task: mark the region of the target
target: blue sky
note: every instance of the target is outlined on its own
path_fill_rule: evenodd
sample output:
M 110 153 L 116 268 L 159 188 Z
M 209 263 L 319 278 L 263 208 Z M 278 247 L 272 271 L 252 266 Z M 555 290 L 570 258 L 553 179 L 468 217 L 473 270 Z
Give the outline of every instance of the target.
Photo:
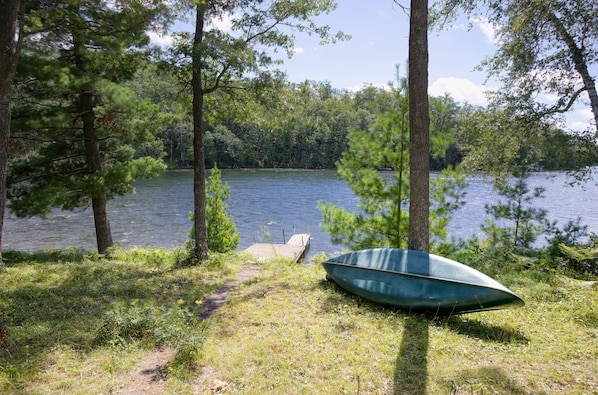
M 334 32 L 339 30 L 352 36 L 351 40 L 320 46 L 318 38 L 297 33 L 294 56 L 289 60 L 283 54 L 284 64 L 278 68 L 286 72 L 290 82 L 302 82 L 306 80 L 329 82 L 334 88 L 355 90 L 364 84 L 385 85 L 395 80 L 395 66 L 399 65 L 402 76 L 405 76 L 408 51 L 409 18 L 405 11 L 391 0 L 337 0 L 338 6 L 332 13 L 318 17 L 317 22 L 321 25 L 329 25 Z M 484 58 L 493 54 L 496 49 L 492 25 L 483 19 L 469 20 L 461 18 L 450 29 L 429 32 L 429 93 L 434 96 L 449 94 L 458 101 L 478 105 L 488 104 L 483 91 L 497 89 L 497 81 L 486 81 L 486 72 L 473 70 Z M 578 105 L 566 120 L 567 126 L 573 129 L 584 129 L 592 117 L 588 105 Z M 225 21 L 215 21 L 219 28 L 226 30 L 230 25 Z
M 331 26 L 332 30 L 340 30 L 352 36 L 351 40 L 319 47 L 317 38 L 301 36 L 296 39 L 297 52 L 291 60 L 287 60 L 282 68 L 292 82 L 298 82 L 308 79 L 319 81 L 329 81 L 334 88 L 354 89 L 360 84 L 385 84 L 395 80 L 395 65 L 399 65 L 401 72 L 405 75 L 408 50 L 409 19 L 403 9 L 394 4 L 392 0 L 371 0 L 366 2 L 357 0 L 340 0 L 338 7 L 334 12 L 318 19 L 322 23 Z M 473 104 L 485 104 L 482 91 L 493 86 L 483 86 L 486 74 L 472 70 L 486 56 L 493 53 L 494 46 L 483 28 L 485 24 L 474 22 L 472 29 L 468 31 L 467 20 L 446 31 L 429 33 L 429 71 L 430 93 L 434 95 L 440 95 L 447 91 L 459 100 L 466 100 Z

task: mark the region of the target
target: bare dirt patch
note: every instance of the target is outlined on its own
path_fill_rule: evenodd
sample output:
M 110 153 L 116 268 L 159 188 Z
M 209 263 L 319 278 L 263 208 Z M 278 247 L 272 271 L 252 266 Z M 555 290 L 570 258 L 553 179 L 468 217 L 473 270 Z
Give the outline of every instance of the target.
M 166 383 L 164 375 L 164 370 L 168 361 L 172 360 L 175 354 L 175 350 L 168 348 L 155 350 L 150 353 L 139 362 L 135 370 L 124 375 L 118 380 L 123 386 L 115 390 L 113 394 L 126 395 L 158 395 L 163 394 Z

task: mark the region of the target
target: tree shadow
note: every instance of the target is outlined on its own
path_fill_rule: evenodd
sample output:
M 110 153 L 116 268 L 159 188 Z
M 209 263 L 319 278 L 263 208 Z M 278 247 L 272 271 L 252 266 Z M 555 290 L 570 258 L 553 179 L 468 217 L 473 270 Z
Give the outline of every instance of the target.
M 427 365 L 427 355 L 429 344 L 429 318 L 424 315 L 411 315 L 405 317 L 405 324 L 399 354 L 396 361 L 392 393 L 395 394 L 426 394 L 426 384 L 428 376 Z
M 519 343 L 524 344 L 530 341 L 523 333 L 514 329 L 482 322 L 478 320 L 462 316 L 451 316 L 444 319 L 435 321 L 437 326 L 445 327 L 459 334 L 485 341 L 504 343 Z
M 405 313 L 404 321 L 405 325 L 403 331 L 399 353 L 396 360 L 392 390 L 391 394 L 427 394 L 428 366 L 428 353 L 430 330 L 431 325 L 448 329 L 462 335 L 490 342 L 498 342 L 508 344 L 518 343 L 525 344 L 531 341 L 521 332 L 508 327 L 486 323 L 474 318 L 462 315 L 444 316 L 437 316 L 421 314 L 406 315 L 411 312 L 377 304 L 350 293 L 332 281 L 323 280 L 315 286 L 322 287 L 333 287 L 338 292 L 330 293 L 327 301 L 320 306 L 325 312 L 334 311 L 334 306 L 346 303 L 350 300 L 371 310 L 383 314 L 391 310 Z M 493 371 L 494 376 L 503 377 L 499 371 Z M 491 373 L 481 368 L 480 373 Z M 501 383 L 508 381 L 506 377 Z M 474 371 L 467 374 L 474 375 Z
M 406 394 L 423 395 L 427 393 L 426 388 L 428 376 L 427 358 L 429 343 L 429 327 L 433 318 L 423 314 L 417 314 L 390 306 L 380 304 L 369 301 L 349 292 L 332 281 L 323 280 L 317 283 L 316 287 L 328 288 L 333 287 L 336 292 L 329 293 L 327 300 L 322 303 L 320 307 L 324 313 L 335 312 L 335 306 L 346 304 L 351 301 L 375 313 L 386 314 L 392 311 L 404 314 L 404 325 L 400 349 L 396 361 L 391 394 Z
M 10 335 L 0 347 L 0 368 L 14 373 L 15 377 L 30 377 L 45 366 L 48 353 L 58 348 L 67 347 L 84 353 L 93 351 L 98 345 L 95 340 L 106 313 L 114 303 L 129 302 L 136 300 L 167 306 L 174 304 L 178 298 L 192 300 L 201 298 L 203 290 L 210 289 L 211 284 L 209 278 L 188 280 L 183 269 L 179 272 L 168 267 L 157 268 L 142 264 L 136 265 L 124 265 L 108 260 L 98 263 L 80 261 L 76 259 L 63 259 L 57 264 L 33 263 L 27 260 L 37 258 L 38 262 L 45 262 L 45 256 L 24 254 L 20 259 L 13 259 L 12 267 L 20 266 L 28 270 L 29 278 L 20 285 L 14 285 L 0 289 L 0 311 L 3 315 L 2 319 L 10 330 Z M 15 379 L 15 385 L 24 385 L 19 379 Z
M 457 376 L 447 382 L 447 393 L 456 394 L 500 393 L 517 395 L 529 393 L 529 389 L 517 385 L 512 378 L 501 368 L 494 366 L 483 366 L 483 367 L 468 369 L 464 370 Z

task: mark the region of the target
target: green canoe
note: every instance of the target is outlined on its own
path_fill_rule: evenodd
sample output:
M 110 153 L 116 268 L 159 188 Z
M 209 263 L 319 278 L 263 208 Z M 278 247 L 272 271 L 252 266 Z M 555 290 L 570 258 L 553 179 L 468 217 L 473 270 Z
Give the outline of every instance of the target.
M 356 251 L 332 258 L 323 263 L 327 277 L 348 291 L 364 298 L 378 303 L 395 306 L 410 311 L 443 315 L 464 313 L 518 307 L 524 305 L 524 301 L 509 289 L 488 276 L 470 267 L 449 259 L 434 255 L 416 251 L 400 249 L 381 248 Z

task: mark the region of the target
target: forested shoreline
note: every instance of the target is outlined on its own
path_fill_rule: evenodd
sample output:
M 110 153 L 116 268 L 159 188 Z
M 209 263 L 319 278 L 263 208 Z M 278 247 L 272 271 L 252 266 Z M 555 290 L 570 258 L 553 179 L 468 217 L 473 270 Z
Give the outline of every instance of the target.
M 392 83 L 385 87 L 370 85 L 356 91 L 334 88 L 327 82 L 308 81 L 292 83 L 282 79 L 263 92 L 247 91 L 216 94 L 210 97 L 208 109 L 211 115 L 205 125 L 206 167 L 211 168 L 216 162 L 219 168 L 281 168 L 334 169 L 343 152 L 347 150 L 350 133 L 364 131 L 375 133 L 372 126 L 388 112 L 397 109 L 404 94 Z M 139 97 L 152 102 L 166 119 L 153 134 L 157 137 L 136 147 L 138 155 L 149 154 L 163 158 L 170 168 L 191 168 L 193 162 L 191 116 L 180 109 L 180 104 L 188 101 L 174 77 L 160 72 L 157 68 L 150 65 L 127 84 Z M 460 164 L 472 152 L 472 147 L 482 145 L 490 132 L 482 130 L 492 122 L 499 123 L 501 114 L 498 110 L 458 102 L 448 96 L 430 97 L 432 151 L 429 159 L 432 171 Z M 596 162 L 596 155 L 588 138 L 582 134 L 574 134 L 553 125 L 537 123 L 539 132 L 520 142 L 520 150 L 525 152 L 520 162 L 536 169 L 553 170 L 568 170 Z
M 333 169 L 348 145 L 350 133 L 364 131 L 376 133 L 373 127 L 380 117 L 398 108 L 403 93 L 391 83 L 386 87 L 368 85 L 357 91 L 333 88 L 328 82 L 305 81 L 297 84 L 282 79 L 264 89 L 216 93 L 210 96 L 206 108 L 209 115 L 205 123 L 205 149 L 206 165 L 209 169 L 216 164 L 221 168 L 280 168 Z M 131 79 L 114 88 L 125 102 L 104 114 L 99 121 L 103 126 L 122 127 L 118 118 L 126 114 L 130 126 L 142 129 L 135 131 L 121 129 L 121 133 L 135 137 L 129 142 L 136 158 L 149 157 L 162 160 L 172 169 L 191 168 L 193 163 L 193 130 L 189 104 L 191 99 L 183 84 L 173 75 L 160 70 L 157 64 L 151 62 L 138 70 Z M 500 141 L 500 133 L 489 129 L 501 121 L 500 110 L 460 103 L 448 96 L 430 97 L 431 132 L 432 150 L 429 163 L 433 171 L 460 164 L 475 153 L 473 147 L 483 146 L 493 132 Z M 534 135 L 520 141 L 521 164 L 544 170 L 569 170 L 596 163 L 595 149 L 587 135 L 572 133 L 549 124 L 538 123 Z M 27 88 L 24 81 L 17 80 L 12 132 L 9 144 L 13 163 L 48 144 L 47 112 L 39 112 L 41 98 Z M 52 152 L 51 162 L 66 160 L 67 150 Z M 43 106 L 59 106 L 61 100 L 57 97 Z M 505 132 L 505 142 L 511 133 Z

